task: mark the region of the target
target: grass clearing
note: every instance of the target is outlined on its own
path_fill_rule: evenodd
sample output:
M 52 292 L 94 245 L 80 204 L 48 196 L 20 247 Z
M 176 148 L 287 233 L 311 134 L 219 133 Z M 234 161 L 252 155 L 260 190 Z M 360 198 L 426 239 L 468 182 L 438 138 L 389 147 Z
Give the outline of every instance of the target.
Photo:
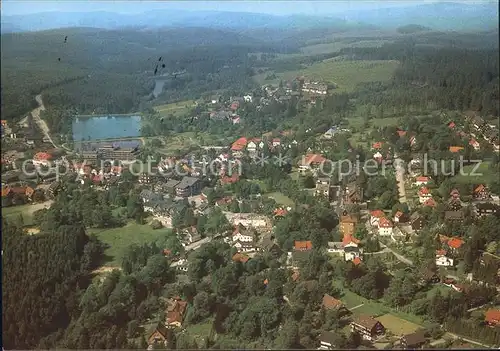
M 280 192 L 274 192 L 266 194 L 267 197 L 270 198 L 274 199 L 278 204 L 286 206 L 293 206 L 294 204 L 293 200 L 292 200 L 287 196 L 283 194 Z
M 395 70 L 399 65 L 399 61 L 383 60 L 343 61 L 325 60 L 325 61 L 313 64 L 301 70 L 288 71 L 283 73 L 274 73 L 278 78 L 271 80 L 265 80 L 266 76 L 272 73 L 268 72 L 254 76 L 254 79 L 260 84 L 277 84 L 281 79 L 286 80 L 292 79 L 302 75 L 308 78 L 337 84 L 337 88 L 331 92 L 352 92 L 359 84 L 380 81 L 388 81 L 392 76 Z
M 186 101 L 181 101 L 173 103 L 161 105 L 154 107 L 154 108 L 159 114 L 163 116 L 167 116 L 171 114 L 175 116 L 180 116 L 188 112 L 191 108 L 195 107 L 195 101 L 193 100 L 184 100 Z
M 126 248 L 132 244 L 142 244 L 151 243 L 167 236 L 170 230 L 165 228 L 153 230 L 149 224 L 142 225 L 131 221 L 123 227 L 106 229 L 90 229 L 89 233 L 94 234 L 103 242 L 109 245 L 104 254 L 109 257 L 111 261 L 106 263 L 107 266 L 114 266 L 119 267 L 121 264 L 122 258 Z
M 338 52 L 342 49 L 347 48 L 361 48 L 365 47 L 370 48 L 380 47 L 387 43 L 393 42 L 389 40 L 359 40 L 361 41 L 352 42 L 338 41 L 330 43 L 324 43 L 306 46 L 301 48 L 301 52 L 307 55 L 318 55 L 322 54 Z
M 205 338 L 206 338 L 211 334 L 213 326 L 213 321 L 214 320 L 210 319 L 206 321 L 198 324 L 190 325 L 185 328 L 187 333 L 193 338 L 195 339 L 199 346 L 203 347 L 202 341 L 203 342 Z
M 487 161 L 482 161 L 477 169 L 473 169 L 477 166 L 475 165 L 470 165 L 464 166 L 462 170 L 462 174 L 458 174 L 452 178 L 452 181 L 461 184 L 470 184 L 489 183 L 498 177 L 490 168 L 491 162 Z M 481 175 L 476 175 L 479 173 Z
M 42 203 L 28 204 L 16 206 L 2 207 L 2 217 L 16 222 L 21 214 L 23 221 L 22 225 L 29 226 L 33 225 L 33 213 L 41 209 L 45 208 L 49 208 L 53 201 L 46 201 Z
M 399 336 L 407 334 L 412 333 L 421 328 L 421 326 L 398 317 L 394 315 L 389 313 L 382 316 L 375 318 L 379 321 L 384 325 L 384 327 L 392 333 Z

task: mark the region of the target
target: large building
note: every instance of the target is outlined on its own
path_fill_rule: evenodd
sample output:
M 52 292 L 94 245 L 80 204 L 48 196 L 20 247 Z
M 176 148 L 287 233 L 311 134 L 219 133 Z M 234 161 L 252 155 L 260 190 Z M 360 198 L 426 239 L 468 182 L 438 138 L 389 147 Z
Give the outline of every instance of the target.
M 186 176 L 181 181 L 176 187 L 176 195 L 180 197 L 187 197 L 197 195 L 200 193 L 202 186 L 200 179 Z

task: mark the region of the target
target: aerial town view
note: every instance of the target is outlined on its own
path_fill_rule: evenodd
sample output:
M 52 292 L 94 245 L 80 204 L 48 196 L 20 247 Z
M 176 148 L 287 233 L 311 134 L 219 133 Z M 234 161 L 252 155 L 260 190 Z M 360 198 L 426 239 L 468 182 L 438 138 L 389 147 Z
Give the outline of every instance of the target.
M 2 345 L 5 350 L 58 349 L 123 349 L 127 350 L 234 349 L 500 349 L 500 185 L 498 1 L 164 1 L 33 1 L 3 0 L 1 18 L 1 51 Z

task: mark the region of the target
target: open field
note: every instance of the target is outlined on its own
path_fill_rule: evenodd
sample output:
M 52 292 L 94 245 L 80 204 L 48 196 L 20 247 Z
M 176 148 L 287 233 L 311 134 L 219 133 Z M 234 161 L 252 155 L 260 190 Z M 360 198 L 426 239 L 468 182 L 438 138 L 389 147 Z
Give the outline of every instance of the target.
M 388 81 L 399 64 L 397 61 L 335 61 L 330 59 L 322 62 L 316 63 L 304 69 L 293 71 L 289 71 L 282 73 L 275 73 L 277 78 L 273 80 L 265 80 L 266 76 L 272 72 L 268 72 L 257 75 L 253 78 L 260 84 L 276 84 L 282 79 L 287 80 L 292 79 L 298 76 L 306 76 L 307 78 L 324 81 L 337 84 L 338 87 L 332 92 L 349 92 L 355 90 L 358 84 L 379 81 Z
M 18 206 L 2 207 L 2 217 L 15 221 L 17 221 L 19 215 L 22 215 L 23 221 L 23 225 L 28 226 L 33 225 L 33 213 L 38 210 L 45 208 L 49 208 L 53 201 L 46 201 L 42 203 L 32 204 L 27 204 Z
M 105 252 L 105 256 L 109 256 L 110 262 L 106 262 L 106 265 L 112 267 L 119 267 L 126 248 L 132 244 L 142 244 L 155 242 L 159 239 L 164 237 L 168 234 L 169 230 L 165 228 L 153 230 L 149 224 L 141 225 L 131 221 L 123 227 L 104 229 L 90 229 L 89 233 L 94 234 L 103 242 L 109 245 Z
M 186 329 L 187 334 L 193 338 L 197 343 L 199 347 L 203 347 L 203 343 L 204 339 L 208 337 L 212 331 L 213 321 L 210 319 L 206 321 L 198 324 L 192 325 L 187 326 Z
M 293 200 L 291 200 L 291 199 L 280 192 L 273 192 L 265 195 L 266 196 L 275 200 L 278 204 L 286 206 L 293 206 L 294 204 Z
M 487 161 L 483 161 L 477 169 L 475 170 L 476 165 L 468 165 L 463 167 L 462 172 L 464 174 L 459 174 L 453 177 L 452 180 L 453 181 L 460 184 L 471 184 L 488 183 L 495 179 L 496 179 L 497 175 L 492 172 L 489 167 L 491 163 Z M 478 173 L 483 175 L 472 175 Z M 471 174 L 473 170 L 475 173 Z
M 330 53 L 338 52 L 342 49 L 347 48 L 377 47 L 381 47 L 381 46 L 387 43 L 393 43 L 389 40 L 359 40 L 361 41 L 350 42 L 342 41 L 338 41 L 330 43 L 325 43 L 306 46 L 301 48 L 301 51 L 306 55 L 316 55 Z
M 407 321 L 389 313 L 382 316 L 375 318 L 379 321 L 385 326 L 385 328 L 394 334 L 399 336 L 407 334 L 412 333 L 421 328 L 421 326 L 417 324 Z
M 170 115 L 179 116 L 183 114 L 188 112 L 189 110 L 195 106 L 195 104 L 194 100 L 184 100 L 186 101 L 182 101 L 174 103 L 156 106 L 154 107 L 156 111 L 160 113 L 161 115 L 166 116 Z

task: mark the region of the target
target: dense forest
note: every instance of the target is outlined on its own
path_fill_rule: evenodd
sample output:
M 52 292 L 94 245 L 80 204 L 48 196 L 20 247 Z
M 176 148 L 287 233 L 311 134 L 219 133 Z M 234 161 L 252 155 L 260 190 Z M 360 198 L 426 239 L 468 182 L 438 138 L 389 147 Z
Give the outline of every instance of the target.
M 375 84 L 362 88 L 358 94 L 359 102 L 378 106 L 383 105 L 387 109 L 394 107 L 398 111 L 404 113 L 409 107 L 414 106 L 429 110 L 436 109 L 456 110 L 460 111 L 471 110 L 479 111 L 485 115 L 498 115 L 499 111 L 498 101 L 500 97 L 499 88 L 499 54 L 497 49 L 477 49 L 473 50 L 454 47 L 437 47 L 417 46 L 413 40 L 386 45 L 378 49 L 363 48 L 344 50 L 354 59 L 372 59 L 382 60 L 386 59 L 397 60 L 401 62 L 401 66 L 396 72 L 391 83 L 387 84 Z
M 249 52 L 294 52 L 298 48 L 289 46 L 276 46 L 235 33 L 212 29 L 199 28 L 168 29 L 149 31 L 122 31 L 85 28 L 74 28 L 28 33 L 16 33 L 2 34 L 2 118 L 17 118 L 35 107 L 34 96 L 43 90 L 47 106 L 70 107 L 82 114 L 93 113 L 125 113 L 138 111 L 141 102 L 147 101 L 154 86 L 155 67 L 157 76 L 184 70 L 188 72 L 188 79 L 181 80 L 177 87 L 173 87 L 172 99 L 196 97 L 200 92 L 230 87 L 247 87 L 247 58 Z M 182 94 L 175 91 L 180 89 Z

